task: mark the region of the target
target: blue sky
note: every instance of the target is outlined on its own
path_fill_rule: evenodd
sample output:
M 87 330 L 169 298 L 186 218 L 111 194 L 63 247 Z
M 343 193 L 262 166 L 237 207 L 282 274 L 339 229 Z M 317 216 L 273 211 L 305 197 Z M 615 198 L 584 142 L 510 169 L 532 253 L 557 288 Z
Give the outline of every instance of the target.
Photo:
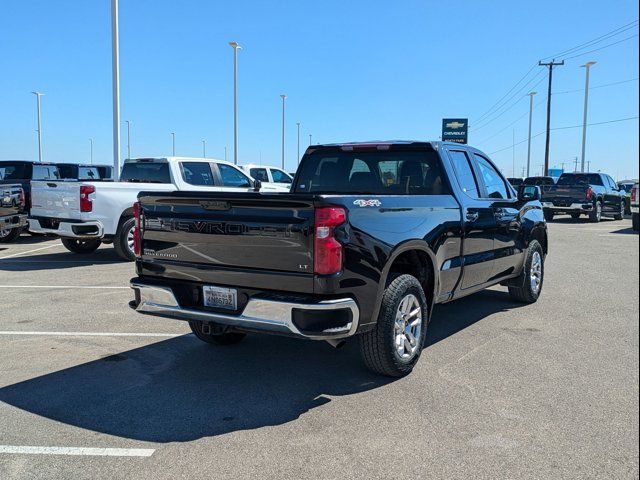
M 301 122 L 302 145 L 307 146 L 310 132 L 315 143 L 395 138 L 438 139 L 442 117 L 469 117 L 471 126 L 470 143 L 490 154 L 507 175 L 512 173 L 513 150 L 509 146 L 526 138 L 528 101 L 523 91 L 484 122 L 474 124 L 540 59 L 576 46 L 638 19 L 638 5 L 636 1 L 439 2 L 425 1 L 239 1 L 231 2 L 148 0 L 120 0 L 122 153 L 126 155 L 125 119 L 132 120 L 132 156 L 158 156 L 171 154 L 171 132 L 176 132 L 177 155 L 201 156 L 203 139 L 207 140 L 207 155 L 222 158 L 226 145 L 232 159 L 232 50 L 227 41 L 236 40 L 245 48 L 239 53 L 239 161 L 280 164 L 281 93 L 287 93 L 286 157 L 289 170 L 296 162 L 296 122 Z M 0 14 L 0 159 L 37 159 L 35 100 L 31 90 L 42 90 L 44 160 L 87 162 L 90 137 L 94 138 L 94 162 L 111 163 L 111 79 L 110 0 L 2 0 Z M 584 89 L 584 70 L 579 66 L 589 59 L 599 62 L 592 68 L 591 86 L 630 81 L 591 90 L 589 120 L 593 123 L 638 116 L 638 37 L 569 61 L 554 72 L 554 91 L 561 92 Z M 617 177 L 638 177 L 638 119 L 590 127 L 587 155 L 593 170 L 602 169 Z M 581 128 L 552 131 L 551 165 L 569 164 L 580 154 Z M 555 95 L 552 122 L 554 127 L 579 125 L 582 121 L 582 91 Z M 544 131 L 546 83 L 536 67 L 528 77 L 538 92 L 533 134 Z M 544 134 L 533 140 L 533 170 L 538 172 L 544 156 Z M 526 157 L 526 141 L 515 148 L 516 173 L 521 173 Z M 587 50 L 595 49 L 639 33 L 637 26 Z

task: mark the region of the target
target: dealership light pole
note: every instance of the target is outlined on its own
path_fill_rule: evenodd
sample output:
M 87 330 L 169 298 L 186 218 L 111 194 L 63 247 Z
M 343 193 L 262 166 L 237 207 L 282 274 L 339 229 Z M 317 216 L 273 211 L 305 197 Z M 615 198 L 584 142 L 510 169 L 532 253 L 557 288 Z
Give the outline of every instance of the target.
M 118 16 L 118 0 L 111 0 L 111 7 L 112 44 L 112 78 L 113 100 L 113 137 L 114 175 L 114 179 L 118 181 L 120 173 L 120 117 L 119 94 L 119 49 Z
M 171 132 L 172 140 L 172 156 L 174 156 L 176 155 L 175 140 L 175 133 L 173 132 Z
M 41 115 L 41 97 L 43 93 L 35 91 L 30 93 L 35 94 L 37 101 L 37 122 L 38 144 L 38 154 L 39 162 L 42 162 L 43 157 L 42 152 L 42 138 Z
M 206 141 L 204 138 L 202 141 L 202 146 L 203 158 L 206 158 Z
M 94 164 L 93 163 L 93 138 L 89 138 L 90 146 L 90 165 Z
M 238 123 L 237 100 L 237 57 L 238 49 L 242 48 L 237 42 L 233 41 L 228 43 L 234 49 L 233 70 L 233 86 L 234 108 L 234 164 L 238 165 Z
M 585 86 L 584 102 L 583 123 L 582 153 L 581 158 L 581 171 L 584 172 L 585 170 L 585 156 L 586 144 L 587 122 L 588 100 L 589 89 L 590 67 L 597 63 L 593 61 L 589 61 L 584 65 L 581 66 L 585 68 L 586 73 Z
M 131 157 L 131 144 L 130 139 L 131 141 L 130 135 L 131 133 L 130 128 L 131 122 L 128 120 L 126 120 L 127 128 L 127 159 L 130 159 Z
M 534 102 L 534 97 L 537 92 L 533 91 L 528 94 L 530 98 L 529 124 L 528 129 L 528 141 L 527 164 L 527 168 L 526 173 L 528 178 L 530 175 L 530 170 L 531 150 L 531 146 L 532 124 L 532 117 Z
M 281 146 L 282 160 L 281 158 L 282 166 L 281 164 L 283 171 L 285 168 L 285 102 L 287 97 L 285 94 L 281 94 L 280 96 L 282 100 L 282 148 Z
M 309 134 L 309 146 L 311 146 L 312 142 L 312 134 Z
M 300 160 L 300 122 L 298 122 L 296 123 L 297 127 L 297 162 L 299 166 Z

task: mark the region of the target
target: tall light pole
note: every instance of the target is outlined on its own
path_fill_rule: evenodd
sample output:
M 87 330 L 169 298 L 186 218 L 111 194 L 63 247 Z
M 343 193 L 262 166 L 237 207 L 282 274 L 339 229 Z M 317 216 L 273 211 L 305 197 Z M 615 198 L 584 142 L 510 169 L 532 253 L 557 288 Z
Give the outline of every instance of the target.
M 528 178 L 530 175 L 530 170 L 531 150 L 531 146 L 532 124 L 532 117 L 534 101 L 534 96 L 538 93 L 534 91 L 529 93 L 530 99 L 529 125 L 528 128 L 528 141 L 527 164 L 527 168 L 526 173 Z
M 131 159 L 131 133 L 130 128 L 131 122 L 128 120 L 126 120 L 127 128 L 127 159 Z
M 234 49 L 233 72 L 233 86 L 234 108 L 234 164 L 238 165 L 238 123 L 237 100 L 237 57 L 238 49 L 242 48 L 237 42 L 233 41 L 228 43 Z
M 118 181 L 120 173 L 120 118 L 119 95 L 119 49 L 118 16 L 118 0 L 111 0 L 111 7 L 112 43 L 112 77 L 113 99 L 113 146 L 114 168 L 114 179 Z
M 588 98 L 589 91 L 589 87 L 590 67 L 594 65 L 597 62 L 591 61 L 581 66 L 585 68 L 586 73 L 585 86 L 584 102 L 583 125 L 582 151 L 581 160 L 581 171 L 584 172 L 585 170 L 585 156 L 586 144 L 587 122 Z
M 89 138 L 90 146 L 90 165 L 94 164 L 93 163 L 93 138 Z
M 282 164 L 281 166 L 284 171 L 285 167 L 285 101 L 287 97 L 285 94 L 281 94 L 280 96 L 282 100 L 282 149 L 281 147 L 282 158 L 281 160 Z
M 171 132 L 172 140 L 172 156 L 174 156 L 176 155 L 175 140 L 175 133 L 173 132 Z
M 225 145 L 224 150 L 224 160 L 227 161 L 227 148 Z
M 37 101 L 37 122 L 38 144 L 38 154 L 39 162 L 42 162 L 43 158 L 42 151 L 42 138 L 41 115 L 41 97 L 43 93 L 35 91 L 30 93 L 35 94 Z
M 206 141 L 204 138 L 202 141 L 202 146 L 203 158 L 206 158 Z
M 296 123 L 297 127 L 297 162 L 299 166 L 300 160 L 300 122 L 298 122 Z
M 312 134 L 309 134 L 309 146 L 311 146 L 312 142 Z

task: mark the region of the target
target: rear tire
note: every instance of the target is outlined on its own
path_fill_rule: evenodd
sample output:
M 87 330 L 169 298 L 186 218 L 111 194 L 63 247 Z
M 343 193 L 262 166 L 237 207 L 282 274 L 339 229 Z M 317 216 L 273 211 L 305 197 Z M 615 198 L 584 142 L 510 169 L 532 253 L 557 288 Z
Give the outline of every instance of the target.
M 602 205 L 601 201 L 597 201 L 596 203 L 595 201 L 594 207 L 590 213 L 589 214 L 589 220 L 593 223 L 598 223 L 601 221 L 602 213 Z
M 553 211 L 545 210 L 544 213 L 544 217 L 547 222 L 549 222 L 553 221 L 555 214 Z
M 632 216 L 632 227 L 634 231 L 639 231 L 640 229 L 640 214 L 636 213 L 633 213 Z
M 360 344 L 361 354 L 365 364 L 372 371 L 379 374 L 392 377 L 401 377 L 410 373 L 419 359 L 424 345 L 428 320 L 428 306 L 423 288 L 418 280 L 411 275 L 403 274 L 392 280 L 383 293 L 380 311 L 375 328 L 360 335 Z
M 203 331 L 204 322 L 189 322 L 189 326 L 196 337 L 205 343 L 221 345 L 231 345 L 239 343 L 246 337 L 246 333 L 236 332 L 230 332 L 217 334 L 205 333 Z
M 0 243 L 10 243 L 16 240 L 20 236 L 22 229 L 20 228 L 13 228 L 9 229 L 0 230 Z
M 536 240 L 531 240 L 527 252 L 527 256 L 521 274 L 513 281 L 519 286 L 509 286 L 509 293 L 512 298 L 517 301 L 530 304 L 537 301 L 541 293 L 544 280 L 544 254 L 541 244 Z
M 113 245 L 116 252 L 119 257 L 126 261 L 135 261 L 135 255 L 133 249 L 133 231 L 135 224 L 135 218 L 129 218 L 120 225 L 113 240 Z
M 625 206 L 625 202 L 623 201 L 622 200 L 620 208 L 620 212 L 612 217 L 615 218 L 613 219 L 618 221 L 623 219 L 624 217 Z
M 70 251 L 74 253 L 82 254 L 86 254 L 91 253 L 98 249 L 101 244 L 101 241 L 96 239 L 82 239 L 66 238 L 62 238 L 61 241 L 65 248 Z

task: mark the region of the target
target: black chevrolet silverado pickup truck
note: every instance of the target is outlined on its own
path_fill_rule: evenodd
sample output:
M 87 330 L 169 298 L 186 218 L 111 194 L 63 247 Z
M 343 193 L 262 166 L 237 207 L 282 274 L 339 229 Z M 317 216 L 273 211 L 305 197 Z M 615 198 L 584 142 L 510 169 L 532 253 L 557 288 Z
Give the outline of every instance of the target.
M 14 241 L 20 234 L 22 230 L 27 224 L 27 216 L 25 194 L 20 184 L 0 184 L 0 243 L 6 243 Z
M 549 222 L 558 214 L 569 214 L 572 218 L 577 219 L 584 214 L 588 215 L 591 222 L 598 223 L 604 215 L 621 221 L 624 217 L 626 193 L 609 175 L 601 173 L 563 173 L 556 184 L 542 186 L 542 195 L 541 199 L 544 210 L 545 217 Z
M 469 146 L 449 143 L 392 141 L 388 142 L 335 144 L 309 147 L 301 161 L 290 194 L 200 192 L 140 193 L 134 208 L 136 223 L 134 238 L 137 277 L 130 280 L 136 298 L 129 304 L 139 312 L 188 321 L 196 337 L 208 343 L 228 345 L 241 341 L 246 332 L 268 332 L 329 342 L 336 347 L 350 337 L 358 335 L 365 364 L 374 371 L 387 376 L 401 376 L 410 372 L 420 356 L 433 307 L 498 284 L 506 285 L 515 300 L 534 303 L 541 293 L 547 249 L 547 231 L 537 186 L 522 186 L 517 193 L 485 154 Z

